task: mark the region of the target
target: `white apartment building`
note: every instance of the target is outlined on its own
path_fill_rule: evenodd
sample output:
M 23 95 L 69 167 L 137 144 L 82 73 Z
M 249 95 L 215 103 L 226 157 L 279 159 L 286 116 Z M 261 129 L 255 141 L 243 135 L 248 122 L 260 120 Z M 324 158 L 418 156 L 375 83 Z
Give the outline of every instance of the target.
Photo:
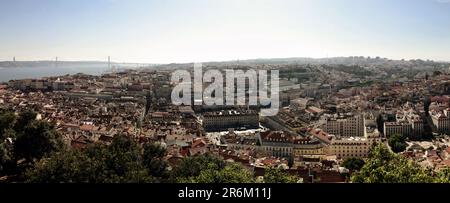
M 349 137 L 351 138 L 347 138 L 333 139 L 331 145 L 330 144 L 331 152 L 331 153 L 337 157 L 338 159 L 357 158 L 367 158 L 370 150 L 373 143 L 373 140 L 368 138 L 363 138 L 359 137 L 355 138 L 353 137 Z
M 410 109 L 409 110 L 401 111 L 397 112 L 396 117 L 396 121 L 394 122 L 385 122 L 384 125 L 384 135 L 388 137 L 393 135 L 395 134 L 399 134 L 410 137 L 415 136 L 413 137 L 418 137 L 422 135 L 424 131 L 424 123 L 421 117 L 417 114 L 416 114 L 414 110 Z
M 449 114 L 450 108 L 448 108 L 441 111 L 432 110 L 429 112 L 433 122 L 433 125 L 438 129 L 436 130 L 440 133 L 449 133 L 450 131 L 450 116 Z
M 365 122 L 364 116 L 362 114 L 354 116 L 353 114 L 340 114 L 338 115 L 333 115 L 333 116 L 326 119 L 325 130 L 328 134 L 332 134 L 337 136 L 348 137 L 360 137 L 364 136 L 364 132 Z
M 358 158 L 367 158 L 369 154 L 371 147 L 375 144 L 381 142 L 380 132 L 374 127 L 366 126 L 364 130 L 364 137 L 349 137 L 333 138 L 329 147 L 325 151 L 329 155 L 335 155 L 337 159 Z

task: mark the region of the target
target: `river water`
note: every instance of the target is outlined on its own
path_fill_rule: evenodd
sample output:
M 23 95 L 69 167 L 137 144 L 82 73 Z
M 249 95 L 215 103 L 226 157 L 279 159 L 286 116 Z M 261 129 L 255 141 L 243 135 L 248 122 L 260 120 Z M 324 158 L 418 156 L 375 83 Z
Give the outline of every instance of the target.
M 97 64 L 95 65 L 77 65 L 69 66 L 69 65 L 58 67 L 54 66 L 32 67 L 24 67 L 4 68 L 0 67 L 0 82 L 8 82 L 9 80 L 22 79 L 26 79 L 46 77 L 53 76 L 60 76 L 68 74 L 73 74 L 82 73 L 92 75 L 99 75 L 108 71 L 108 65 Z

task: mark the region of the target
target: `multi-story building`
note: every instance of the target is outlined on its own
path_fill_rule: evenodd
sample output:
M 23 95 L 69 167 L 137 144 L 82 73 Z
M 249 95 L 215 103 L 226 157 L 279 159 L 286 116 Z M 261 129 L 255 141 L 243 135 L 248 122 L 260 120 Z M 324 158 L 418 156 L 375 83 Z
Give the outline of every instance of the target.
M 57 80 L 55 81 L 51 81 L 47 79 L 25 79 L 23 80 L 12 80 L 8 82 L 9 87 L 20 90 L 24 91 L 29 90 L 52 90 L 57 91 L 66 90 L 70 90 L 74 88 L 74 84 L 73 82 L 69 82 Z
M 449 133 L 450 131 L 450 113 L 449 115 L 450 108 L 448 108 L 441 111 L 432 110 L 430 111 L 430 115 L 432 119 L 433 124 L 436 128 L 439 133 Z
M 333 139 L 330 146 L 331 150 L 331 153 L 337 157 L 338 159 L 357 158 L 367 158 L 369 153 L 369 151 L 374 141 L 369 138 L 364 138 L 358 137 L 356 138 L 352 137 L 350 138 L 339 138 Z
M 203 126 L 205 130 L 210 131 L 216 131 L 227 130 L 233 128 L 235 129 L 244 128 L 250 129 L 259 127 L 259 116 L 258 112 L 251 110 L 224 110 L 222 111 L 210 112 L 203 114 Z
M 257 138 L 256 134 L 251 133 L 250 135 L 240 135 L 233 133 L 228 133 L 228 134 L 220 136 L 220 142 L 222 146 L 226 146 L 228 150 L 255 150 L 259 149 L 259 146 L 257 145 L 258 141 L 258 136 Z
M 258 133 L 259 144 L 260 143 L 263 150 L 272 154 L 272 156 L 279 157 L 292 157 L 293 153 L 293 144 L 294 136 L 291 135 L 287 133 L 280 131 L 265 131 L 267 132 L 262 132 Z
M 396 114 L 396 121 L 394 122 L 385 122 L 384 125 L 384 135 L 388 137 L 393 135 L 396 134 L 400 134 L 409 137 L 419 137 L 423 134 L 424 130 L 424 127 L 423 120 L 420 115 L 417 114 L 414 110 L 410 109 L 402 111 L 398 111 Z
M 360 137 L 364 136 L 364 117 L 362 114 L 358 115 L 354 115 L 350 113 L 346 114 L 336 114 L 326 119 L 325 127 L 325 131 L 330 134 L 337 135 L 335 136 L 350 137 Z
M 324 159 L 326 155 L 326 147 L 325 149 L 326 144 L 323 143 L 319 140 L 315 138 L 306 137 L 308 138 L 295 139 L 293 142 L 293 148 L 294 154 L 293 152 L 294 164 L 296 165 L 300 165 L 304 162 L 318 162 Z
M 72 82 L 58 81 L 54 81 L 56 82 L 52 82 L 52 87 L 51 85 L 52 90 L 57 91 L 66 90 L 70 90 L 74 88 L 74 83 Z
M 385 122 L 384 125 L 384 135 L 388 137 L 393 136 L 391 135 L 398 134 L 407 136 L 412 133 L 412 128 L 410 123 L 403 121 L 401 122 Z
M 260 149 L 261 149 L 276 157 L 293 158 L 294 164 L 298 165 L 304 162 L 318 162 L 324 159 L 328 155 L 334 154 L 330 147 L 331 142 L 327 139 L 326 141 L 322 140 L 317 137 L 313 136 L 298 136 L 281 131 L 269 131 L 265 132 L 258 133 L 258 138 L 260 145 Z
M 421 136 L 424 132 L 424 125 L 423 120 L 419 117 L 414 117 L 409 119 L 410 122 L 412 127 L 413 136 Z

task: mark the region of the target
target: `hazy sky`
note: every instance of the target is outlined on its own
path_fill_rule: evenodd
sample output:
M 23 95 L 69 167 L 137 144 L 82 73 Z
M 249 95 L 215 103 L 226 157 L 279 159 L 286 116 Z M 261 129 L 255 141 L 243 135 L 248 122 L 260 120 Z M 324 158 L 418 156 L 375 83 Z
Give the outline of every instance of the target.
M 350 56 L 354 55 L 379 56 L 397 59 L 405 59 L 418 58 L 450 61 L 450 0 L 0 0 L 0 60 L 11 60 L 14 55 L 17 60 L 42 60 L 53 59 L 56 55 L 62 60 L 105 60 L 109 54 L 113 61 L 142 62 L 162 63 L 245 59 L 254 58 Z

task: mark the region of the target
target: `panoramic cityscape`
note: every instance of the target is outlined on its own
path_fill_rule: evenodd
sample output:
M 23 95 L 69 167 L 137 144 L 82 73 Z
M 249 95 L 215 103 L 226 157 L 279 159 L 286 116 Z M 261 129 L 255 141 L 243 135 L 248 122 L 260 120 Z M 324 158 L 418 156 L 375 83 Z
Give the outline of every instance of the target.
M 450 45 L 450 2 L 441 0 L 396 1 L 325 1 L 262 0 L 236 1 L 123 1 L 117 0 L 73 1 L 44 0 L 40 1 L 5 1 L 0 9 L 0 25 L 10 29 L 1 34 L 0 65 L 0 183 L 281 183 L 450 183 Z M 254 189 L 238 193 L 230 189 L 229 194 L 244 197 L 251 194 L 268 199 L 272 197 L 271 188 Z M 191 191 L 186 187 L 177 197 L 202 197 L 207 200 L 215 195 L 209 191 Z M 373 13 L 371 9 L 386 9 L 383 17 Z M 21 16 L 11 19 L 11 7 Z M 13 25 L 24 22 L 25 27 Z M 26 34 L 33 29 L 36 35 Z M 349 6 L 356 12 L 349 13 Z M 295 13 L 295 7 L 303 14 Z

